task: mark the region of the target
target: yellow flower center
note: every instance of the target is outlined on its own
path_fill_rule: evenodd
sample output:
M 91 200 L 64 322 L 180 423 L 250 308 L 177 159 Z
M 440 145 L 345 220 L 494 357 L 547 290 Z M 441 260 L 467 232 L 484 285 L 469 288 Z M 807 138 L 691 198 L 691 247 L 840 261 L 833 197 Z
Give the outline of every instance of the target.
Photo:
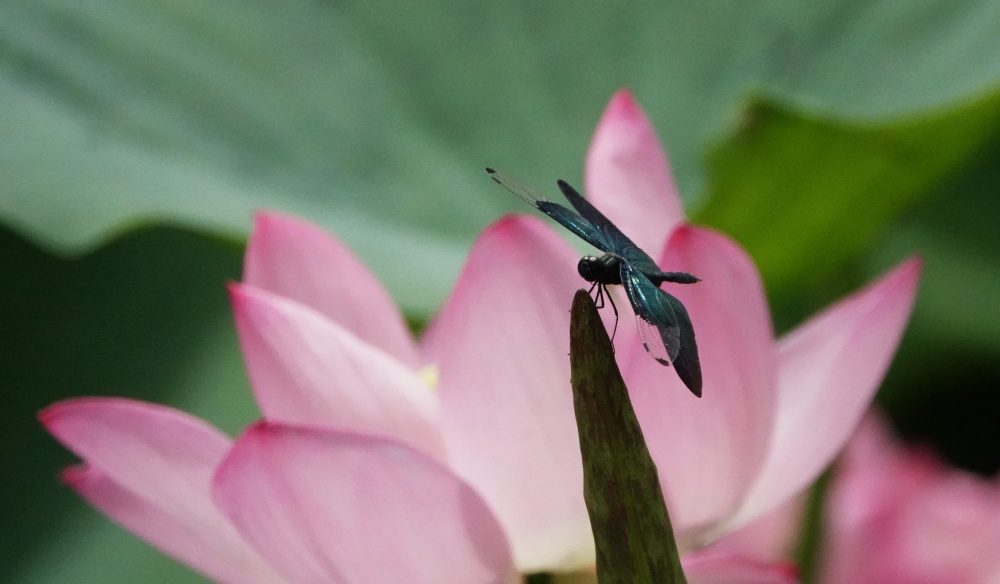
M 422 381 L 434 392 L 438 390 L 439 372 L 436 365 L 431 364 L 426 366 L 418 371 L 418 374 Z

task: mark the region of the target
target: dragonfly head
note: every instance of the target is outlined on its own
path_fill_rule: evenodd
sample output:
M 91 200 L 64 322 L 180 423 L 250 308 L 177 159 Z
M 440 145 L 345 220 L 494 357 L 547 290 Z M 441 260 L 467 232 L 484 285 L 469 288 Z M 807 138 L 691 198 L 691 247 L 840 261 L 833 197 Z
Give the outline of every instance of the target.
M 605 268 L 597 257 L 593 256 L 585 256 L 580 259 L 578 263 L 578 273 L 583 279 L 589 282 L 595 282 L 599 280 L 605 271 Z
M 598 282 L 602 284 L 621 284 L 620 270 L 620 258 L 611 254 L 606 254 L 600 257 L 590 256 L 586 256 L 580 259 L 578 263 L 578 272 L 582 278 L 589 282 Z

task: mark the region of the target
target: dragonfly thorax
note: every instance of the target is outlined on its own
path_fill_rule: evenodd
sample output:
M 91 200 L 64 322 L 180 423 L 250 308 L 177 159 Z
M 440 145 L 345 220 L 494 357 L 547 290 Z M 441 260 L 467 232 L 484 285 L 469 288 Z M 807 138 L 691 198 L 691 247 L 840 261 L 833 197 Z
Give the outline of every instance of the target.
M 587 281 L 607 285 L 618 285 L 622 284 L 620 268 L 622 259 L 618 256 L 613 254 L 605 254 L 599 257 L 593 256 L 586 256 L 580 259 L 578 263 L 578 271 L 581 277 Z

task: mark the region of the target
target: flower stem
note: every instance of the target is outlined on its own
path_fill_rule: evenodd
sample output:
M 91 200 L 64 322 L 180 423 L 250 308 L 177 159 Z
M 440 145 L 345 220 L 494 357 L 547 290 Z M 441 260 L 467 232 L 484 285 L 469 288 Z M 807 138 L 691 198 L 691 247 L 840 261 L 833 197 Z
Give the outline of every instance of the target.
M 612 346 L 593 300 L 583 289 L 574 298 L 571 314 L 570 337 L 571 378 L 574 395 L 574 403 L 584 467 L 584 492 L 597 550 L 597 576 L 600 584 L 686 584 L 669 518 L 659 484 L 657 471 L 647 449 L 626 388 L 614 358 Z

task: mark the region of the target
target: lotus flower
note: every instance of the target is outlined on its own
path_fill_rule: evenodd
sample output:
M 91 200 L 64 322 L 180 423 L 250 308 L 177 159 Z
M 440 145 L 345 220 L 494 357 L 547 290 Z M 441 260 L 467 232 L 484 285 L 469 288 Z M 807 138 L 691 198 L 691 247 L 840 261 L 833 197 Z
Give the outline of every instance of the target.
M 267 422 L 249 429 L 234 445 L 198 421 L 155 406 L 96 400 L 59 404 L 42 415 L 47 428 L 85 460 L 84 468 L 68 472 L 68 482 L 101 509 L 160 548 L 221 581 L 255 582 L 247 574 L 267 574 L 266 582 L 504 581 L 506 545 L 519 572 L 568 571 L 593 565 L 594 549 L 581 489 L 582 471 L 569 385 L 567 306 L 582 283 L 574 271 L 578 255 L 546 224 L 534 217 L 508 216 L 487 229 L 477 241 L 447 303 L 418 345 L 410 336 L 398 310 L 370 272 L 337 241 L 305 221 L 272 213 L 259 214 L 247 251 L 243 283 L 230 287 L 236 322 L 253 392 Z M 695 324 L 704 372 L 704 399 L 692 398 L 672 373 L 647 357 L 625 326 L 616 341 L 620 362 L 686 556 L 684 564 L 691 582 L 789 582 L 789 571 L 701 548 L 726 532 L 781 503 L 814 479 L 846 441 L 879 383 L 909 315 L 920 266 L 911 259 L 874 284 L 815 317 L 780 342 L 774 339 L 761 283 L 752 262 L 736 244 L 716 232 L 686 225 L 665 157 L 645 116 L 625 91 L 612 99 L 588 154 L 586 184 L 592 201 L 666 268 L 698 274 L 702 283 L 670 291 L 683 301 Z M 443 488 L 441 523 L 416 542 L 429 514 L 405 509 L 397 488 L 382 480 L 419 492 Z M 455 574 L 431 570 L 420 562 L 427 547 L 446 549 L 459 537 L 472 539 L 454 547 L 460 557 Z M 349 538 L 351 551 L 373 546 L 384 552 L 349 558 L 330 547 Z M 342 509 L 371 509 L 384 500 L 371 521 Z M 376 456 L 370 473 L 360 461 L 365 451 Z M 216 571 L 217 559 L 238 572 Z M 254 489 L 255 476 L 271 477 Z M 505 536 L 497 540 L 493 520 Z
M 862 425 L 838 466 L 826 506 L 820 582 L 827 584 L 997 584 L 1000 576 L 1000 483 L 947 467 L 929 451 L 899 445 L 881 418 L 874 413 Z

